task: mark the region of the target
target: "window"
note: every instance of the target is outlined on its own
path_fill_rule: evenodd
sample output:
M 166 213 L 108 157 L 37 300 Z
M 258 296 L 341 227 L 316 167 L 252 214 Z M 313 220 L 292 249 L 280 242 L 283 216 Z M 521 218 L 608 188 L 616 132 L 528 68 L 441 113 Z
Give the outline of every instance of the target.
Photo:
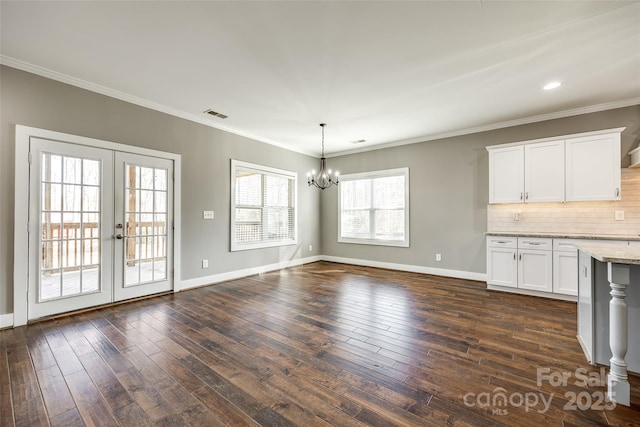
M 346 175 L 342 175 L 339 187 L 339 214 L 339 242 L 409 247 L 409 172 L 408 168 L 395 169 Z
M 297 174 L 293 172 L 232 160 L 231 167 L 231 192 L 232 196 L 231 211 L 231 250 L 236 251 L 250 249 L 297 244 L 296 202 Z

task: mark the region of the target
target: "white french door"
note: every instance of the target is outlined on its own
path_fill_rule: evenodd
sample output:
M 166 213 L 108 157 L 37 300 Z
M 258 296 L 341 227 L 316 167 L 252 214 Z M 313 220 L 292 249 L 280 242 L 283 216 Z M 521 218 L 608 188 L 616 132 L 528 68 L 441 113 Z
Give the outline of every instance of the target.
M 173 286 L 168 266 L 172 265 L 172 249 L 173 199 L 172 183 L 173 164 L 171 160 L 120 152 L 115 152 L 115 254 L 114 275 L 115 279 L 114 300 L 118 301 L 171 290 Z
M 36 138 L 30 138 L 29 205 L 29 271 L 28 320 L 170 290 L 173 288 L 172 267 L 173 161 L 69 143 Z

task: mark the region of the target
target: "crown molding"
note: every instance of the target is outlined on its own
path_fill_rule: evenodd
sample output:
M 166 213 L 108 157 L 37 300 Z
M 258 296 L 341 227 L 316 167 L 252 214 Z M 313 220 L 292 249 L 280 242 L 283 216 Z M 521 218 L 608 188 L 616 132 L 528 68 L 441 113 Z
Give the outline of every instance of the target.
M 318 158 L 318 153 L 264 138 L 257 135 L 234 128 L 213 123 L 207 118 L 196 114 L 188 113 L 142 98 L 61 73 L 4 55 L 0 55 L 0 64 L 44 77 L 94 92 L 190 121 L 251 139 L 291 151 Z M 640 105 L 640 96 L 623 100 L 549 113 L 447 132 L 428 135 L 355 149 L 332 152 L 326 154 L 327 158 L 337 157 L 347 155 L 418 143 L 488 131 L 521 125 L 585 114 L 636 105 Z
M 327 154 L 327 158 L 337 157 L 399 146 L 431 141 L 441 139 L 477 133 L 511 127 L 550 120 L 597 112 L 636 105 L 640 105 L 640 97 L 636 97 L 623 100 L 599 104 L 567 110 L 533 116 L 490 124 L 420 137 L 380 144 L 373 146 L 356 149 L 335 152 Z
M 248 138 L 284 149 L 313 157 L 317 157 L 317 153 L 263 138 L 251 133 L 234 128 L 214 123 L 209 119 L 196 114 L 188 113 L 142 98 L 138 97 L 81 79 L 61 73 L 23 61 L 4 55 L 0 55 L 0 64 L 44 77 L 67 84 L 104 95 L 123 101 L 157 111 L 193 122 Z

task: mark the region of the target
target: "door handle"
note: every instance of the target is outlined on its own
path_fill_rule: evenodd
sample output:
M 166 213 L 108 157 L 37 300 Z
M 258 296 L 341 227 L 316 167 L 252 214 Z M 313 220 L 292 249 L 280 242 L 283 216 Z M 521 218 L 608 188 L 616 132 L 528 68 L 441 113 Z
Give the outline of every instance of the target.
M 119 233 L 117 234 L 116 234 L 115 238 L 119 240 L 122 240 L 125 236 L 123 234 Z

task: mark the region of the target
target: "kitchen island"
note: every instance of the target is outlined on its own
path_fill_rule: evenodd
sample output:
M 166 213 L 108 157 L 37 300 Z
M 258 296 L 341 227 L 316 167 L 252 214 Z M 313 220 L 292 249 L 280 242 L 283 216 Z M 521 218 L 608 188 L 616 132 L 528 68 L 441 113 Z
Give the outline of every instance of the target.
M 612 245 L 602 242 L 576 244 L 579 252 L 578 259 L 578 337 L 589 363 L 610 366 L 607 382 L 607 397 L 617 403 L 630 406 L 630 390 L 627 371 L 640 373 L 640 304 L 640 247 Z

